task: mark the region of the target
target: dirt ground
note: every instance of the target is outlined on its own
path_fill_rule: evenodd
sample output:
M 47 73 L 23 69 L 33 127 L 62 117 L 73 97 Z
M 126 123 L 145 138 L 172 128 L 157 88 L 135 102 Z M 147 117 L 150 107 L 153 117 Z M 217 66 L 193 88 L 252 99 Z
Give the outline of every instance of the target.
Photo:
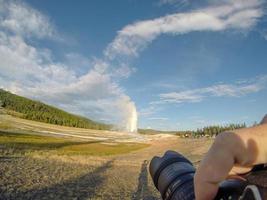
M 118 200 L 149 200 L 160 199 L 159 193 L 155 188 L 150 177 L 148 170 L 149 163 L 153 156 L 157 155 L 161 156 L 166 150 L 174 150 L 183 154 L 187 157 L 196 165 L 212 143 L 212 139 L 183 139 L 173 135 L 162 134 L 156 135 L 149 135 L 131 134 L 122 132 L 102 131 L 64 127 L 15 118 L 4 114 L 0 114 L 0 129 L 6 132 L 50 136 L 57 138 L 70 138 L 76 141 L 95 141 L 110 145 L 135 143 L 140 144 L 144 143 L 150 146 L 129 153 L 104 156 L 80 155 L 60 155 L 52 153 L 44 153 L 43 150 L 28 154 L 15 154 L 4 149 L 5 154 L 0 154 L 0 199 L 4 200 L 8 199 L 12 200 L 49 199 L 84 200 L 88 199 L 95 200 L 105 199 Z M 0 145 L 0 150 L 5 147 Z
M 4 114 L 0 114 L 0 130 L 5 132 L 4 140 L 0 144 L 0 200 L 17 200 L 48 199 L 84 200 L 88 199 L 95 200 L 105 199 L 116 200 L 153 200 L 160 199 L 160 193 L 155 189 L 148 171 L 149 163 L 153 156 L 162 156 L 166 150 L 172 150 L 177 151 L 187 157 L 196 165 L 197 165 L 212 143 L 213 139 L 206 138 L 198 139 L 180 138 L 176 136 L 167 134 L 149 135 L 131 134 L 122 132 L 106 131 L 100 131 L 57 126 L 15 118 Z M 102 149 L 111 149 L 107 148 L 89 149 L 96 154 L 74 154 L 57 154 L 53 151 L 40 150 L 24 154 L 11 151 L 16 142 L 5 137 L 9 133 L 14 133 L 36 135 L 55 138 L 48 140 L 54 144 L 59 140 L 71 139 L 71 144 L 74 141 L 84 142 L 93 141 L 100 144 L 111 145 L 124 144 L 123 148 L 130 143 L 141 144 L 145 143 L 146 148 L 144 148 L 126 153 L 106 156 L 105 152 L 98 152 Z M 253 184 L 258 184 L 267 187 L 266 175 L 258 174 L 249 177 L 249 181 Z M 44 142 L 44 139 L 28 137 L 33 141 L 39 141 Z M 25 135 L 21 135 L 20 141 L 27 141 Z M 8 141 L 10 149 L 6 149 L 4 141 Z M 49 143 L 46 139 L 44 143 Z M 42 146 L 46 146 L 42 142 Z
M 166 150 L 170 149 L 178 151 L 189 157 L 194 163 L 198 162 L 211 144 L 211 140 L 207 139 L 183 139 L 173 136 L 168 136 L 157 140 L 153 139 L 148 143 L 152 144 L 149 147 L 133 152 L 127 154 L 103 157 L 81 156 L 67 156 L 45 155 L 21 156 L 17 157 L 11 156 L 4 156 L 0 157 L 0 199 L 54 199 L 81 200 L 90 199 L 94 200 L 101 199 L 123 199 L 140 200 L 142 199 L 151 200 L 160 198 L 159 193 L 155 190 L 148 171 L 149 162 L 154 155 L 162 155 Z

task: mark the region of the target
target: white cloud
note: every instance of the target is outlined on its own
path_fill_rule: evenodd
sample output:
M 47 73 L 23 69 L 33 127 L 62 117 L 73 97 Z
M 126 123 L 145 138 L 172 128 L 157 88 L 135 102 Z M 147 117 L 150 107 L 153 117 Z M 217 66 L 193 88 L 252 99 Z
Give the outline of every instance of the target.
M 151 117 L 147 119 L 151 120 L 162 121 L 166 121 L 169 119 L 165 117 Z
M 5 33 L 0 31 L 0 49 L 1 71 L 1 76 L 12 76 L 15 80 L 20 81 L 28 81 L 30 82 L 34 80 L 40 82 L 44 82 L 49 76 L 49 79 L 54 80 L 66 82 L 73 80 L 74 73 L 73 71 L 69 71 L 63 66 L 59 64 L 51 63 L 51 58 L 49 50 L 45 49 L 37 49 L 27 44 L 24 39 L 19 36 L 10 36 Z
M 128 77 L 136 70 L 128 64 L 128 59 L 121 59 L 121 56 L 135 56 L 152 41 L 162 34 L 184 34 L 193 31 L 220 31 L 232 28 L 249 30 L 256 23 L 258 18 L 262 16 L 261 2 L 257 0 L 235 1 L 228 1 L 224 5 L 210 6 L 205 9 L 196 10 L 186 13 L 178 13 L 150 20 L 141 21 L 128 25 L 122 29 L 114 40 L 107 48 L 105 52 L 107 58 L 90 60 L 76 53 L 66 54 L 66 61 L 57 61 L 53 58 L 51 50 L 34 46 L 27 41 L 34 39 L 53 38 L 57 35 L 57 31 L 47 16 L 20 1 L 12 1 L 0 0 L 0 86 L 16 93 L 41 100 L 60 107 L 72 112 L 79 113 L 97 119 L 109 119 L 111 123 L 121 124 L 125 127 L 129 126 L 129 119 L 135 109 L 135 105 L 125 93 L 124 89 L 119 84 L 119 79 Z M 243 95 L 248 91 L 253 92 L 258 90 L 258 85 L 239 86 L 238 91 L 232 85 L 217 85 L 217 88 L 209 87 L 200 92 L 194 91 L 188 91 L 176 93 L 162 94 L 160 102 L 190 102 L 201 101 L 209 95 L 215 96 L 226 95 L 230 96 L 234 94 Z M 148 116 L 160 109 L 156 104 L 150 104 L 148 109 L 141 110 L 141 115 Z M 83 67 L 88 66 L 85 71 L 75 68 L 71 60 Z M 113 60 L 105 59 L 112 58 Z
M 103 62 L 93 62 L 90 70 L 84 74 L 79 76 L 75 71 L 65 64 L 58 62 L 53 62 L 46 49 L 38 49 L 29 45 L 21 38 L 17 36 L 8 36 L 4 33 L 0 31 L 0 59 L 1 63 L 0 68 L 0 86 L 8 90 L 18 94 L 44 101 L 53 105 L 55 105 L 75 113 L 79 113 L 92 118 L 96 120 L 102 118 L 110 118 L 109 123 L 119 124 L 121 128 L 127 125 L 127 118 L 131 113 L 131 109 L 135 109 L 135 105 L 116 82 L 113 81 L 111 74 L 107 73 L 105 69 L 108 66 Z
M 129 70 L 126 65 L 122 68 L 111 68 L 110 64 L 102 60 L 90 60 L 76 53 L 72 53 L 66 54 L 66 58 L 64 62 L 54 61 L 51 50 L 43 48 L 37 48 L 27 42 L 27 38 L 51 38 L 55 30 L 47 17 L 43 15 L 38 11 L 19 1 L 6 1 L 0 0 L 0 87 L 21 95 L 40 100 L 50 104 L 58 106 L 68 111 L 76 113 L 82 114 L 96 120 L 105 118 L 109 119 L 108 123 L 118 124 L 122 128 L 130 127 L 131 116 L 135 109 L 135 105 L 125 93 L 117 81 L 113 81 L 119 76 L 129 76 Z M 83 68 L 83 71 L 74 66 L 73 62 Z M 116 70 L 116 73 L 110 73 Z
M 185 91 L 183 92 L 178 92 L 180 93 L 175 92 L 160 94 L 160 98 L 165 102 L 174 103 L 193 102 L 198 102 L 202 100 L 203 98 L 203 96 L 197 92 L 189 91 Z M 161 100 L 160 102 L 162 102 Z
M 262 0 L 236 0 L 234 1 L 227 1 L 219 5 L 210 6 L 204 9 L 200 9 L 185 13 L 180 13 L 172 14 L 150 20 L 139 21 L 126 26 L 121 30 L 119 31 L 117 36 L 105 51 L 105 55 L 111 59 L 123 56 L 137 56 L 141 50 L 145 48 L 152 41 L 162 34 L 170 34 L 174 35 L 183 34 L 194 31 L 221 31 L 229 29 L 248 30 L 256 24 L 258 19 L 263 15 L 262 6 L 261 8 Z
M 159 109 L 162 109 L 157 106 L 153 105 L 149 105 L 148 107 L 140 109 L 139 111 L 139 115 L 145 117 L 147 117 L 152 115 L 159 111 L 161 110 Z
M 113 77 L 118 79 L 121 78 L 127 78 L 131 75 L 136 72 L 137 69 L 133 67 L 131 67 L 126 63 L 122 63 L 118 66 L 113 68 L 111 72 L 111 73 Z
M 200 88 L 178 92 L 173 92 L 160 94 L 160 100 L 154 103 L 160 104 L 165 103 L 190 103 L 199 102 L 205 99 L 205 98 L 214 97 L 240 97 L 249 94 L 258 92 L 266 88 L 267 84 L 267 75 L 265 75 L 249 80 L 241 82 L 243 83 L 229 84 L 221 84 L 215 85 L 208 87 Z
M 159 5 L 166 5 L 164 4 L 174 5 L 178 7 L 178 6 L 181 7 L 188 5 L 190 3 L 189 0 L 160 0 L 158 4 Z
M 158 2 L 156 4 L 158 7 L 169 6 L 177 10 L 177 11 L 180 10 L 184 10 L 187 9 L 185 8 L 194 7 L 196 3 L 197 6 L 199 3 L 204 3 L 201 1 L 202 2 L 191 0 L 158 0 Z
M 51 37 L 49 38 L 55 37 L 56 32 L 48 17 L 47 17 L 38 11 L 32 8 L 26 4 L 20 1 L 12 1 L 0 0 L 0 26 L 6 29 L 24 37 L 29 37 L 33 36 L 39 38 Z

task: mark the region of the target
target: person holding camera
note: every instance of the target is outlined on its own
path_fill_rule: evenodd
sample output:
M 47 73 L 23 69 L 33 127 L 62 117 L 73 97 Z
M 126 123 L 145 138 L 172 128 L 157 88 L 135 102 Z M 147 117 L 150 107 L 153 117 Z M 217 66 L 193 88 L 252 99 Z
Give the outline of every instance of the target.
M 241 175 L 246 173 L 250 171 L 254 166 L 260 164 L 267 163 L 267 114 L 260 124 L 256 126 L 250 128 L 246 128 L 222 133 L 217 136 L 214 142 L 202 161 L 201 162 L 195 174 L 194 179 L 194 184 L 195 194 L 196 200 L 213 200 L 217 193 L 219 188 L 219 184 L 223 181 L 228 178 L 235 178 L 240 179 L 244 178 Z
M 240 200 L 246 200 L 250 199 L 257 200 L 267 199 L 267 194 L 266 187 L 261 187 L 260 181 L 263 185 L 267 185 L 267 179 L 264 179 L 267 169 L 265 163 L 267 163 L 267 114 L 260 124 L 254 127 L 239 129 L 227 132 L 220 133 L 217 137 L 209 150 L 202 160 L 197 170 L 195 168 L 192 162 L 180 153 L 170 150 L 166 151 L 162 157 L 154 156 L 151 161 L 149 167 L 150 174 L 155 186 L 161 194 L 163 200 L 210 200 L 214 199 L 219 200 L 225 199 Z M 254 184 L 255 181 L 259 183 Z M 258 180 L 252 180 L 256 178 Z

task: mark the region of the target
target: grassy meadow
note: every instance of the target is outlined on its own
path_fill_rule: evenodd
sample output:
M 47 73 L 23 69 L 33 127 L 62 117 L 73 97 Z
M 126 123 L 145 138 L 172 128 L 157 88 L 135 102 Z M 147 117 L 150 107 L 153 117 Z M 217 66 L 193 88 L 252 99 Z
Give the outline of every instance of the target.
M 95 130 L 60 126 L 27 120 L 18 118 L 2 113 L 0 119 L 0 199 L 65 199 L 69 200 L 78 199 L 84 200 L 89 199 L 95 200 L 104 199 L 123 199 L 138 200 L 142 199 L 151 200 L 160 199 L 160 195 L 154 187 L 148 171 L 149 162 L 154 155 L 162 155 L 165 151 L 170 149 L 178 151 L 191 159 L 193 163 L 197 164 L 212 142 L 212 139 L 207 138 L 197 139 L 186 139 L 180 138 L 174 135 L 164 134 L 132 134 L 120 132 Z
M 130 143 L 124 144 L 125 143 L 115 144 L 104 144 L 99 141 L 76 141 L 68 139 L 62 138 L 58 138 L 49 136 L 45 136 L 21 133 L 0 131 L 0 138 L 1 154 L 6 155 L 11 153 L 16 155 L 31 154 L 44 154 L 44 153 L 56 155 L 88 155 L 95 156 L 112 155 L 128 153 L 132 151 L 147 147 L 147 144 L 134 143 Z

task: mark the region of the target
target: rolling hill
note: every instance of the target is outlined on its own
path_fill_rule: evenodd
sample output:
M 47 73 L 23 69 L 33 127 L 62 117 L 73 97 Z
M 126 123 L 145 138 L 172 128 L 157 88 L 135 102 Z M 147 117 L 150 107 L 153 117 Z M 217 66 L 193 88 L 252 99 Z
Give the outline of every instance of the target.
M 83 128 L 103 130 L 109 130 L 112 126 L 105 124 L 96 122 L 87 118 L 69 113 L 63 110 L 57 108 L 38 101 L 33 100 L 20 96 L 11 93 L 0 88 L 0 107 L 4 108 L 8 114 L 18 117 L 31 120 L 59 125 L 66 126 Z

